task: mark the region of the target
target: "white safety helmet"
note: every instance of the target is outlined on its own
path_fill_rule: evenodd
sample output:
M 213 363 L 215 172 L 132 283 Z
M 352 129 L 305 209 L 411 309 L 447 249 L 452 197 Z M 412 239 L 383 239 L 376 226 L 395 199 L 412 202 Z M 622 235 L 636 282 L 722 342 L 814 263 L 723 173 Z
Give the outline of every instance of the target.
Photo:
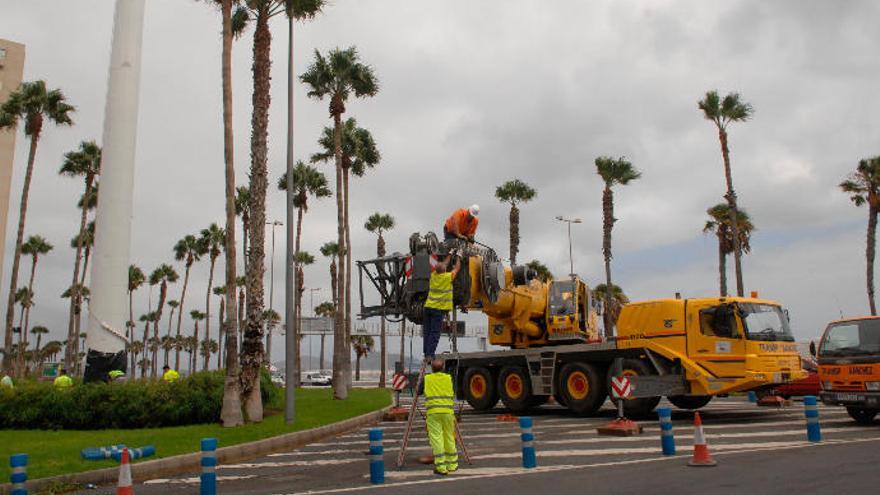
M 471 206 L 468 209 L 469 214 L 474 217 L 478 217 L 479 215 L 479 209 L 480 211 L 479 205 L 475 204 Z

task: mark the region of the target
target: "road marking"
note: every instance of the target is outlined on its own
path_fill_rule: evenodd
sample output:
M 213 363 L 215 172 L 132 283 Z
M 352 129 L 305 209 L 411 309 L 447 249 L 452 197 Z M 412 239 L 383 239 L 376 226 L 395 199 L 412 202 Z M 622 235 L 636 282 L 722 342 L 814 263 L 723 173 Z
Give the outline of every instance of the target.
M 162 478 L 147 480 L 143 482 L 144 485 L 155 484 L 191 484 L 200 483 L 200 477 L 192 477 L 190 478 Z M 216 478 L 218 482 L 244 480 L 254 478 L 258 475 L 233 475 L 231 476 L 219 476 Z
M 520 470 L 514 473 L 505 471 L 465 477 L 451 476 L 409 481 L 379 485 L 372 485 L 322 490 L 315 490 L 285 494 L 277 493 L 272 495 L 317 495 L 375 490 L 439 483 L 453 483 L 457 481 L 479 479 L 488 479 L 513 475 L 531 475 L 554 472 L 606 467 L 673 461 L 681 462 L 682 456 L 662 456 L 654 458 L 594 463 L 593 464 L 563 465 Z M 764 451 L 785 450 L 803 448 L 820 448 L 825 445 L 831 445 L 880 441 L 880 438 L 841 441 L 835 440 L 819 443 L 805 442 L 782 447 L 735 450 L 717 453 L 720 456 Z
M 364 461 L 360 458 L 348 459 L 321 459 L 309 461 L 270 462 L 258 463 L 221 464 L 217 465 L 216 469 L 253 469 L 262 468 L 285 467 L 302 467 L 315 466 L 338 465 Z

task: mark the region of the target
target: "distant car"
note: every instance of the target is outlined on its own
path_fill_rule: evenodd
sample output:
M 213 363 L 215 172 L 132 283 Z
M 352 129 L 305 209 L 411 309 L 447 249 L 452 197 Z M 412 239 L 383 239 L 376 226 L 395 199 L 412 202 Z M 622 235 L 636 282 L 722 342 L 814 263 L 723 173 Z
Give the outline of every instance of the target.
M 332 386 L 332 376 L 325 372 L 321 371 L 316 372 L 307 372 L 303 374 L 301 381 L 302 385 L 319 386 Z
M 807 377 L 797 381 L 791 382 L 775 387 L 775 394 L 784 398 L 789 398 L 793 396 L 804 396 L 809 395 L 818 396 L 820 391 L 820 383 L 818 374 L 816 361 L 810 356 L 802 356 L 802 366 L 809 373 Z

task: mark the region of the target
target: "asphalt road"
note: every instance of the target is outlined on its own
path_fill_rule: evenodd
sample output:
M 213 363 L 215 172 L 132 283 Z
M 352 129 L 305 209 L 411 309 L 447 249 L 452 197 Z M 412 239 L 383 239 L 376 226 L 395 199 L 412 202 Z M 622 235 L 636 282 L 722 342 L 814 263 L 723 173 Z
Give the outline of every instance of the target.
M 843 409 L 820 406 L 823 442 L 818 444 L 807 443 L 802 404 L 795 402 L 791 407 L 780 409 L 759 408 L 740 398 L 716 399 L 701 411 L 710 449 L 720 466 L 712 468 L 693 468 L 686 466 L 692 451 L 693 429 L 691 412 L 674 410 L 673 417 L 678 456 L 662 457 L 657 421 L 642 421 L 645 431 L 641 436 L 626 438 L 599 436 L 594 429 L 613 418 L 614 412 L 607 403 L 600 417 L 578 418 L 553 405 L 536 409 L 533 414 L 539 468 L 530 470 L 521 469 L 519 425 L 495 419 L 500 410 L 481 415 L 465 409 L 460 428 L 473 463 L 446 477 L 433 475 L 431 466 L 419 464 L 417 458 L 430 452 L 421 419 L 415 425 L 403 470 L 395 467 L 405 423 L 382 423 L 385 434 L 386 485 L 374 486 L 368 482 L 367 428 L 295 450 L 271 455 L 243 463 L 218 466 L 219 494 L 264 494 L 343 493 L 379 490 L 383 493 L 521 493 L 551 489 L 556 493 L 713 493 L 830 493 L 876 493 L 880 455 L 880 423 L 866 427 L 855 424 Z M 196 473 L 188 477 L 150 480 L 134 488 L 139 495 L 191 493 L 199 487 Z

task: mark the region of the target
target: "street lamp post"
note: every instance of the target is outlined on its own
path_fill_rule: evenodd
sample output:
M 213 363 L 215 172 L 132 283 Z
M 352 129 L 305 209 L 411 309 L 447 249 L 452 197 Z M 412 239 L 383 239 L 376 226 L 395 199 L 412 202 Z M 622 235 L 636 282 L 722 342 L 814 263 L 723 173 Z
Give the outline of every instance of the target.
M 570 268 L 570 276 L 574 277 L 575 273 L 573 267 L 572 245 L 571 238 L 571 223 L 582 223 L 582 220 L 578 218 L 572 219 L 561 216 L 556 216 L 556 220 L 567 223 L 568 236 L 569 246 Z
M 285 295 L 285 423 L 289 425 L 293 424 L 295 420 L 295 388 L 300 383 L 295 383 L 296 357 L 295 313 L 293 299 L 296 283 L 295 279 L 294 262 L 294 198 L 293 194 L 294 184 L 293 176 L 294 164 L 294 91 L 295 78 L 294 71 L 294 31 L 295 15 L 289 15 L 288 34 L 287 101 L 286 184 L 285 204 L 286 220 Z

